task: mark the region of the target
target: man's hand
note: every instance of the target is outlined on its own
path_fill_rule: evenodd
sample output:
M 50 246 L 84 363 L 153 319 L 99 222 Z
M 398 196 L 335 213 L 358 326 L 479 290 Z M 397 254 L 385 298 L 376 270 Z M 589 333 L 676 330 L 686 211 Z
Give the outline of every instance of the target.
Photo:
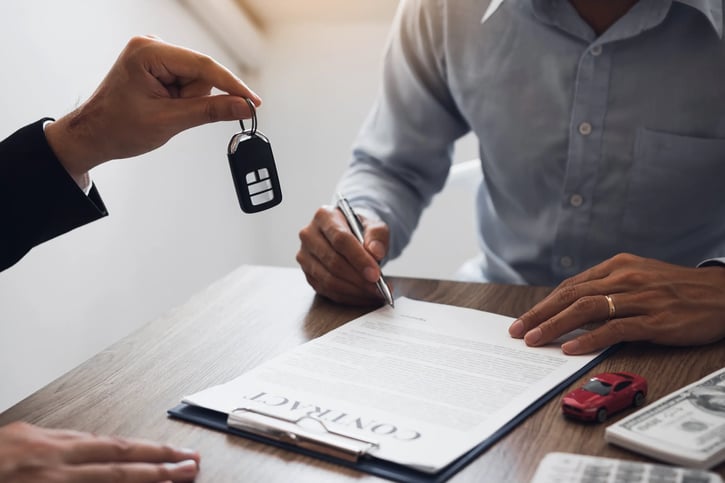
M 388 250 L 389 230 L 385 223 L 360 217 L 364 230 L 364 245 L 361 245 L 350 230 L 343 214 L 333 206 L 323 206 L 317 210 L 310 224 L 302 229 L 299 234 L 301 245 L 296 258 L 306 276 L 308 282 L 319 294 L 341 303 L 364 306 L 380 304 L 383 299 L 375 284 L 380 276 L 379 260 L 383 259 Z
M 199 454 L 194 451 L 174 448 L 146 441 L 98 436 L 81 432 L 66 430 L 47 429 L 20 422 L 0 427 L 0 481 L 11 483 L 16 482 L 85 482 L 116 481 L 133 482 L 192 481 L 198 473 Z
M 148 152 L 164 144 L 174 135 L 188 128 L 211 122 L 243 119 L 251 116 L 245 96 L 258 106 L 262 101 L 244 83 L 227 69 L 206 55 L 181 47 L 166 43 L 154 37 L 139 37 L 131 39 L 93 95 L 76 110 L 46 127 L 46 136 L 52 149 L 71 175 L 77 180 L 95 166 L 109 160 L 130 157 Z M 210 95 L 213 87 L 228 94 Z
M 562 345 L 562 350 L 569 354 L 589 353 L 623 341 L 647 341 L 668 345 L 698 345 L 717 341 L 725 337 L 725 267 L 717 266 L 697 268 L 689 268 L 626 254 L 620 254 L 561 283 L 552 293 L 513 323 L 509 329 L 511 336 L 524 339 L 529 346 L 544 345 L 564 334 L 591 322 L 608 321 L 596 329 Z M 611 298 L 614 315 L 610 318 L 610 305 L 606 295 Z

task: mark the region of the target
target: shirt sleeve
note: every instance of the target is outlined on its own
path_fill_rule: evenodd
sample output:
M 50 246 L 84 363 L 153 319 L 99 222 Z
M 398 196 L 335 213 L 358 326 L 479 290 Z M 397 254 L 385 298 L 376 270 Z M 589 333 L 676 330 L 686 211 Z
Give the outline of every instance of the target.
M 107 210 L 95 186 L 93 186 L 87 196 L 70 176 L 52 151 L 44 136 L 43 125 L 47 118 L 20 129 L 0 143 L 0 224 L 1 228 L 0 245 L 0 272 L 18 261 L 33 247 L 77 227 L 107 215 Z
M 338 190 L 348 198 L 353 207 L 373 210 L 390 227 L 390 244 L 387 259 L 397 257 L 408 243 L 423 210 L 444 185 L 451 165 L 454 141 L 471 130 L 457 108 L 447 82 L 444 50 L 445 26 L 443 10 L 437 0 L 403 0 L 400 5 L 384 55 L 382 89 L 355 142 L 351 164 L 338 185 Z

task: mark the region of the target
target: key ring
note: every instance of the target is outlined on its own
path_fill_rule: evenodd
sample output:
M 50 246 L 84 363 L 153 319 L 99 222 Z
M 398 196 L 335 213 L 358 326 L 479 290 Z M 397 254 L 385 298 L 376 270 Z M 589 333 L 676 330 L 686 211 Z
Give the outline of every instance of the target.
M 242 119 L 239 120 L 241 128 L 241 132 L 237 133 L 230 139 L 227 150 L 228 154 L 233 154 L 235 151 L 240 141 L 246 138 L 253 137 L 257 137 L 262 139 L 268 143 L 269 141 L 265 135 L 260 131 L 257 130 L 257 120 L 256 109 L 252 101 L 248 98 L 244 98 L 250 109 L 252 125 L 250 130 L 246 130 Z
M 251 136 L 255 136 L 257 129 L 257 122 L 256 109 L 252 101 L 248 98 L 244 98 L 247 103 L 249 107 L 252 118 L 252 126 L 250 131 L 247 133 L 242 119 L 239 120 L 242 132 Z

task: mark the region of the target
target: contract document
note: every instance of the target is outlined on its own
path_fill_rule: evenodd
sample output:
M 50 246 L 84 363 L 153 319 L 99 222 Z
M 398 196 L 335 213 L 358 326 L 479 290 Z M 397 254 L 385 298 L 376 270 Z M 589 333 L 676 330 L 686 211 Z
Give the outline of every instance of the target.
M 493 436 L 523 412 L 544 402 L 553 390 L 587 368 L 599 355 L 566 356 L 559 347 L 563 339 L 547 347 L 529 348 L 523 341 L 509 337 L 508 327 L 515 319 L 477 310 L 399 298 L 393 308 L 386 306 L 362 316 L 324 335 L 260 365 L 230 382 L 184 397 L 182 403 L 230 415 L 229 424 L 241 423 L 243 429 L 254 431 L 269 421 L 276 421 L 276 428 L 286 435 L 298 428 L 300 432 L 326 433 L 348 439 L 351 445 L 363 447 L 364 456 L 397 463 L 426 473 L 435 473 Z

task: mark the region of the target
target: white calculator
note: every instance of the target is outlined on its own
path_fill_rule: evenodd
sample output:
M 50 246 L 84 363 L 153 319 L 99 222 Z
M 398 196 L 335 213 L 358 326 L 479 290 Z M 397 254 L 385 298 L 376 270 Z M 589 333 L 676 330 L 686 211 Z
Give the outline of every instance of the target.
M 637 462 L 567 453 L 555 452 L 546 455 L 540 463 L 531 483 L 723 483 L 722 477 L 712 472 L 666 465 Z

